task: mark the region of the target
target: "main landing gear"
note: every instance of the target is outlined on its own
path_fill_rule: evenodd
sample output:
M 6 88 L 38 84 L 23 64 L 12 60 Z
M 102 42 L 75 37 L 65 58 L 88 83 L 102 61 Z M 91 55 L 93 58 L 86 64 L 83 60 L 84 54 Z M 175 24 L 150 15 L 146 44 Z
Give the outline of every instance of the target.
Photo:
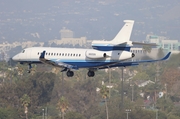
M 66 72 L 66 75 L 69 77 L 73 77 L 74 76 L 74 72 L 69 70 Z
M 95 73 L 96 72 L 92 71 L 89 70 L 87 74 L 89 77 L 94 77 Z
M 66 72 L 67 77 L 73 77 L 74 76 L 74 72 L 69 70 Z M 94 77 L 95 76 L 95 72 L 94 71 L 90 71 L 90 69 L 87 74 L 89 78 L 90 77 Z

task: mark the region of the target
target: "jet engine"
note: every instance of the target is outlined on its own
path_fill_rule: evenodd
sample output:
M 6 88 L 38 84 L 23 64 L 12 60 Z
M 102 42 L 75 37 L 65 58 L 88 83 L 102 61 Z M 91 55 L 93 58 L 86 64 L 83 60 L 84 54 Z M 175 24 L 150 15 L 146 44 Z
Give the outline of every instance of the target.
M 118 59 L 121 60 L 125 60 L 130 59 L 136 56 L 134 55 L 136 54 L 126 51 L 122 51 L 120 54 Z

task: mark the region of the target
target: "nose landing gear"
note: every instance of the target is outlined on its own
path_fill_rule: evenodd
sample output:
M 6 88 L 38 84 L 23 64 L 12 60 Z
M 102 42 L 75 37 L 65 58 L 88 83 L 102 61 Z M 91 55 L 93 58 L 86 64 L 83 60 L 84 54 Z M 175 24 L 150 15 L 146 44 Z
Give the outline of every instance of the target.
M 28 71 L 26 72 L 31 73 L 32 66 L 30 62 L 28 65 Z

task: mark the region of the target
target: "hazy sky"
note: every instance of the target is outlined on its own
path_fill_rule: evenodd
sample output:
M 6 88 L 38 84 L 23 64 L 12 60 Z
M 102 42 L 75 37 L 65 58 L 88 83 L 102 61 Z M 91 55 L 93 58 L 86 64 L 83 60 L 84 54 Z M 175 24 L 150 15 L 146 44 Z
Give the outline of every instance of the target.
M 132 36 L 132 40 L 144 40 L 146 35 L 150 33 L 153 33 L 157 35 L 163 35 L 172 39 L 179 39 L 180 35 L 177 31 L 180 31 L 180 4 L 179 0 L 175 0 L 171 1 L 167 0 L 160 0 L 156 1 L 152 0 L 130 0 L 126 1 L 122 0 L 82 0 L 38 0 L 37 1 L 31 0 L 0 0 L 0 34 L 1 38 L 0 41 L 31 40 L 48 41 L 56 38 L 59 39 L 60 37 L 59 31 L 64 27 L 74 31 L 75 37 L 85 36 L 89 39 L 112 39 L 124 24 L 123 21 L 125 19 L 130 19 L 135 20 L 135 24 Z M 40 37 L 33 36 L 34 33 L 38 33 Z

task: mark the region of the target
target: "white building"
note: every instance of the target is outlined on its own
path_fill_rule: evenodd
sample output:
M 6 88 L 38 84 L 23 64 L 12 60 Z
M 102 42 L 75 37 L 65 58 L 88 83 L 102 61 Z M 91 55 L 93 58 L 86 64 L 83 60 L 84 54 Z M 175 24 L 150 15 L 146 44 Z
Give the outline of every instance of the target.
M 162 48 L 164 51 L 166 53 L 171 51 L 173 53 L 180 53 L 180 42 L 177 40 L 172 40 L 167 38 L 163 36 L 149 35 L 147 35 L 146 38 L 147 42 L 152 43 L 156 43 L 158 45 L 157 48 Z

